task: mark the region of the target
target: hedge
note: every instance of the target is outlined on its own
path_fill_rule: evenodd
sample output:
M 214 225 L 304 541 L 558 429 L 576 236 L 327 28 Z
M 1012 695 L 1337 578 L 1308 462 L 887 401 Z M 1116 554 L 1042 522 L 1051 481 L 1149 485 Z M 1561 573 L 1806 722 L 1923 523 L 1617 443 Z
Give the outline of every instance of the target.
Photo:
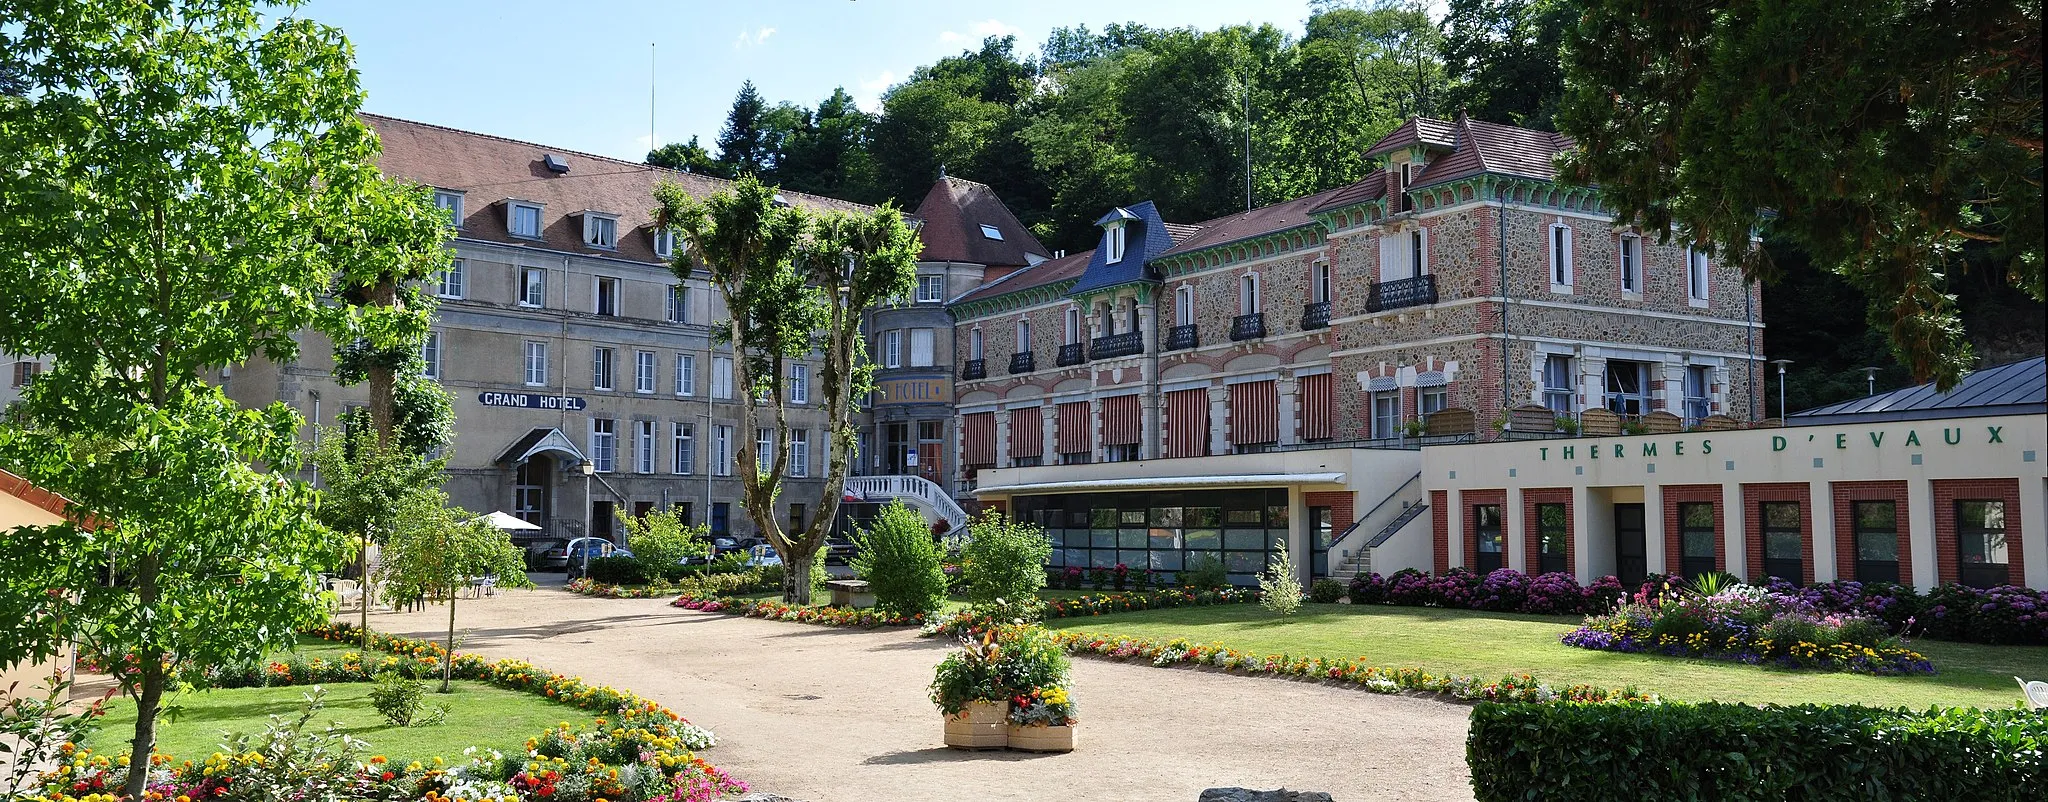
M 1926 712 L 1850 706 L 1754 707 L 1736 704 L 1565 704 L 1547 705 L 1479 704 L 1472 713 L 1467 757 L 1478 802 L 1533 800 L 1580 802 L 1655 800 L 1855 800 L 1859 802 L 1893 800 L 2040 800 L 2048 795 L 2048 717 L 2024 710 L 1947 709 Z

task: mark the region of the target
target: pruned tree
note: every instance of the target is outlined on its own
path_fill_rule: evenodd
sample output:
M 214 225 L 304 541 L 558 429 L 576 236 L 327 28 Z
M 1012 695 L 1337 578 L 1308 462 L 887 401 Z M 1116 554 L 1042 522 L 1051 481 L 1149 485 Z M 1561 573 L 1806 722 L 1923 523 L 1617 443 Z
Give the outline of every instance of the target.
M 449 505 L 445 493 L 433 488 L 408 488 L 393 507 L 398 512 L 386 537 L 385 557 L 379 574 L 399 599 L 445 597 L 449 606 L 440 692 L 450 692 L 457 599 L 461 590 L 477 578 L 494 577 L 498 587 L 530 587 L 524 572 L 524 552 L 510 541 L 509 535 L 478 516 Z
M 744 508 L 786 564 L 784 595 L 790 602 L 810 602 L 810 570 L 833 524 L 857 439 L 851 418 L 860 396 L 872 389 L 872 369 L 859 328 L 863 310 L 910 293 L 919 245 L 899 211 L 887 206 L 865 213 L 816 214 L 777 202 L 775 188 L 744 178 L 706 199 L 695 198 L 671 182 L 656 189 L 658 223 L 678 231 L 685 243 L 671 263 L 678 276 L 687 278 L 695 266 L 704 266 L 730 314 L 721 337 L 733 347 L 735 379 L 744 424 L 772 430 L 775 444 L 787 444 L 789 429 L 785 383 L 790 362 L 818 353 L 821 359 L 822 407 L 827 415 L 832 447 L 825 484 L 813 508 L 818 511 L 803 532 L 784 532 L 773 507 L 783 489 L 788 449 L 779 447 L 764 466 L 753 449 L 738 450 Z

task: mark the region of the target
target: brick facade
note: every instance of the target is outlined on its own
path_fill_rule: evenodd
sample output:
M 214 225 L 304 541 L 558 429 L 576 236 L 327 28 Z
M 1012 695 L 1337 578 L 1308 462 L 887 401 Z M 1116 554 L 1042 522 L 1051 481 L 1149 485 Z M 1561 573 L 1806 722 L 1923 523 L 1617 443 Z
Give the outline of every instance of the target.
M 1802 585 L 1812 585 L 1815 580 L 1813 509 L 1809 496 L 1809 486 L 1804 482 L 1744 484 L 1741 489 L 1745 527 L 1745 550 L 1747 569 L 1745 577 L 1751 581 L 1760 581 L 1765 577 L 1762 504 L 1766 502 L 1794 502 L 1799 504 L 1799 522 L 1801 542 L 1801 575 L 1798 579 Z
M 1541 524 L 1538 508 L 1539 504 L 1563 504 L 1565 508 L 1565 572 L 1571 573 L 1575 571 L 1576 543 L 1576 519 L 1579 513 L 1572 502 L 1572 490 L 1568 488 L 1532 488 L 1523 491 L 1523 525 L 1527 574 L 1534 576 L 1545 572 L 1541 568 L 1540 536 Z
M 1430 494 L 1430 503 L 1437 514 L 1432 515 L 1432 539 L 1435 571 L 1441 573 L 1449 570 L 1449 559 L 1450 539 L 1448 533 L 1448 518 L 1444 511 L 1448 508 L 1447 491 L 1434 489 Z
M 2024 584 L 2024 537 L 2018 479 L 1976 479 L 1972 480 L 1936 480 L 1932 481 L 1934 527 L 1938 582 L 1951 583 L 1959 581 L 1957 502 L 1963 500 L 2001 500 L 2004 505 L 2008 584 Z
M 1461 542 L 1466 556 L 1465 564 L 1476 571 L 1478 548 L 1476 506 L 1492 504 L 1501 507 L 1501 524 L 1503 538 L 1501 560 L 1501 568 L 1510 567 L 1506 549 L 1506 495 L 1504 491 L 1468 491 L 1462 494 L 1460 511 L 1462 526 Z
M 1681 535 L 1680 503 L 1707 502 L 1713 504 L 1714 538 L 1714 571 L 1728 571 L 1726 560 L 1725 517 L 1721 485 L 1673 485 L 1663 487 L 1666 567 L 1664 573 L 1681 576 L 1683 555 Z
M 1857 555 L 1854 539 L 1855 521 L 1852 512 L 1852 503 L 1856 501 L 1892 501 L 1896 504 L 1897 541 L 1900 583 L 1910 586 L 1914 583 L 1910 541 L 1908 486 L 1907 481 L 1875 481 L 1871 482 L 1836 482 L 1830 486 L 1835 516 L 1837 576 L 1843 579 L 1855 579 Z

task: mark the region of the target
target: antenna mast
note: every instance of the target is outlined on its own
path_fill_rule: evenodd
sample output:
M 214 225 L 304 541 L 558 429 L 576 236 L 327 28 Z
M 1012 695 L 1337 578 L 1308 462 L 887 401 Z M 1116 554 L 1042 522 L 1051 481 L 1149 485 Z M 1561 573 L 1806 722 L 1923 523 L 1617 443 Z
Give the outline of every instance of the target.
M 656 76 L 655 57 L 656 44 L 650 41 L 650 130 L 649 143 L 650 153 L 661 146 L 655 136 L 656 131 L 655 120 L 655 100 L 656 96 L 655 87 Z

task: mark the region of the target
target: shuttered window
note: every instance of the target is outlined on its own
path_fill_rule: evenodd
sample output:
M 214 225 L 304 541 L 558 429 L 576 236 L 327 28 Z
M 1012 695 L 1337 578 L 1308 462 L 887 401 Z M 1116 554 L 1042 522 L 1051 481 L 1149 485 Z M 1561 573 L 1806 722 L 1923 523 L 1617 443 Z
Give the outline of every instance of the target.
M 1010 410 L 1010 453 L 1013 465 L 1017 460 L 1043 457 L 1044 452 L 1043 421 L 1040 407 Z
M 1277 442 L 1278 397 L 1275 381 L 1267 380 L 1229 385 L 1230 399 L 1230 421 L 1229 442 L 1234 445 L 1251 445 Z
M 1057 442 L 1059 454 L 1087 453 L 1092 451 L 1092 443 L 1090 402 L 1081 401 L 1059 404 L 1057 411 Z
M 1142 435 L 1142 424 L 1139 395 L 1133 394 L 1104 399 L 1104 411 L 1103 444 L 1108 445 L 1133 445 L 1140 442 Z
M 1170 458 L 1206 456 L 1208 452 L 1209 428 L 1208 390 L 1197 388 L 1166 393 L 1167 429 L 1166 456 Z
M 1333 373 L 1299 377 L 1298 386 L 1301 436 L 1303 440 L 1330 440 L 1334 435 L 1333 416 L 1335 403 L 1334 390 L 1335 385 Z
M 993 467 L 996 463 L 996 429 L 995 412 L 966 414 L 962 418 L 964 460 L 966 467 Z

